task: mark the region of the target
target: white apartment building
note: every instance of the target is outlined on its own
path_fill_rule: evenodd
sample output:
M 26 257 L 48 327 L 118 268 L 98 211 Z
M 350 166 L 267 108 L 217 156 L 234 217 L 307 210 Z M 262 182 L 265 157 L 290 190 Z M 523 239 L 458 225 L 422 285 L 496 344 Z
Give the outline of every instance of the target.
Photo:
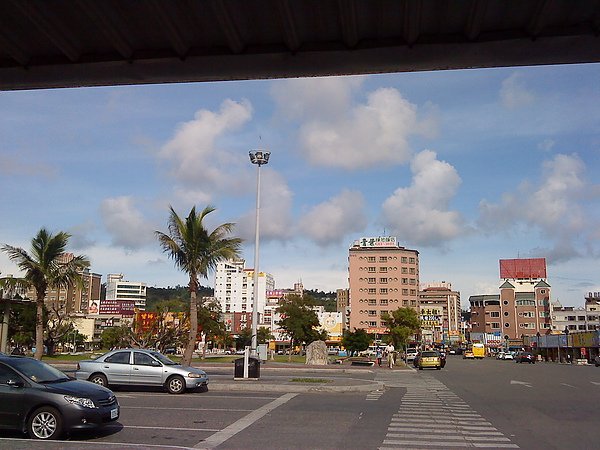
M 227 313 L 239 312 L 243 313 L 248 312 L 252 312 L 253 308 L 254 284 L 254 269 L 245 269 L 245 260 L 231 260 L 218 263 L 215 271 L 214 292 L 215 299 L 219 302 L 222 312 Z M 266 302 L 266 292 L 274 290 L 275 284 L 272 274 L 264 272 L 259 272 L 258 277 L 258 288 L 257 311 L 260 317 L 264 314 Z
M 124 274 L 107 274 L 106 296 L 106 300 L 127 301 L 135 301 L 135 308 L 144 311 L 146 306 L 146 283 L 138 282 L 133 282 L 124 280 Z
M 600 292 L 589 292 L 585 299 L 585 303 L 584 307 L 580 307 L 562 306 L 558 300 L 552 303 L 552 330 L 555 332 L 562 332 L 567 328 L 570 332 L 577 331 L 587 331 L 600 330 Z

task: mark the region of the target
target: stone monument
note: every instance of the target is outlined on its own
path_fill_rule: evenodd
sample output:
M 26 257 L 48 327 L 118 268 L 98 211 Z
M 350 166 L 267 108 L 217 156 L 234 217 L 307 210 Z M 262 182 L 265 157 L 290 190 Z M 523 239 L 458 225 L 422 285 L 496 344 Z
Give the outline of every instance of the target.
M 306 365 L 326 365 L 329 363 L 327 346 L 324 341 L 315 341 L 307 346 L 306 351 Z

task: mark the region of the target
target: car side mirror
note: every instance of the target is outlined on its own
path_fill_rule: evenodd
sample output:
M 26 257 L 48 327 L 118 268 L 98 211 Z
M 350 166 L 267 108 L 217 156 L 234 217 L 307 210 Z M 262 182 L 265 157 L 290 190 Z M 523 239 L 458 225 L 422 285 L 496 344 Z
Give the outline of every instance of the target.
M 152 360 L 151 362 L 151 366 L 157 367 L 161 367 L 162 365 L 159 361 L 155 360 Z
M 6 383 L 8 386 L 16 388 L 19 388 L 24 386 L 24 382 L 21 380 L 8 379 Z

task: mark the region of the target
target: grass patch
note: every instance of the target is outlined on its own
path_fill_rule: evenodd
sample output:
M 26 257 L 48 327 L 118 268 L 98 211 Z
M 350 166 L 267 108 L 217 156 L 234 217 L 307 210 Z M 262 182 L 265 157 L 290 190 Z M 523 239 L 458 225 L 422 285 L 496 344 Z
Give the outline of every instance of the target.
M 318 378 L 294 378 L 290 380 L 291 382 L 302 383 L 331 383 L 332 381 L 333 380 Z

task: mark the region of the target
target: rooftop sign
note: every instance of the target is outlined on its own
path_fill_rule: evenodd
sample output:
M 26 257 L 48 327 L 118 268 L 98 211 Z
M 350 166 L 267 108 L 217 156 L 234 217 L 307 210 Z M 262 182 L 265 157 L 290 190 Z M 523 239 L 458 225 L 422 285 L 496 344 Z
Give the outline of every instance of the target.
M 378 237 L 362 237 L 358 242 L 359 246 L 369 248 L 378 247 L 376 248 L 385 247 L 393 247 L 397 248 L 398 246 L 396 237 L 384 237 L 380 236 Z
M 521 259 L 502 259 L 499 261 L 500 267 L 500 279 L 535 279 L 539 278 L 546 279 L 546 263 L 545 258 L 530 258 L 528 259 L 525 258 Z

